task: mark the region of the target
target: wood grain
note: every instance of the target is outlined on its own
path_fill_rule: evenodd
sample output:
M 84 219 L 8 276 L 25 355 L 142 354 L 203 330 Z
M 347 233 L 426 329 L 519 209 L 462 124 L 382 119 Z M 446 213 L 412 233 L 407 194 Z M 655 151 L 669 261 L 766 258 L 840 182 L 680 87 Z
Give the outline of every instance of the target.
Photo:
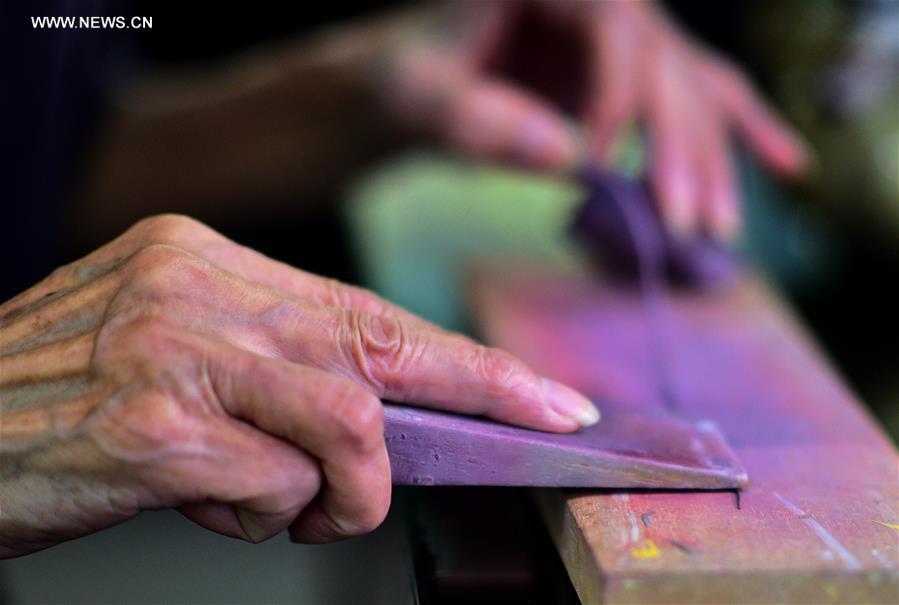
M 761 280 L 747 275 L 728 291 L 699 296 L 683 293 L 669 295 L 670 340 L 666 343 L 674 367 L 675 389 L 682 409 L 692 415 L 711 418 L 721 427 L 749 473 L 750 483 L 738 501 L 734 492 L 539 490 L 540 505 L 580 598 L 587 603 L 899 603 L 899 468 L 896 451 L 796 320 Z M 486 339 L 519 355 L 542 372 L 596 397 L 639 406 L 655 405 L 657 396 L 638 293 L 578 277 L 493 270 L 480 273 L 472 289 L 473 314 Z

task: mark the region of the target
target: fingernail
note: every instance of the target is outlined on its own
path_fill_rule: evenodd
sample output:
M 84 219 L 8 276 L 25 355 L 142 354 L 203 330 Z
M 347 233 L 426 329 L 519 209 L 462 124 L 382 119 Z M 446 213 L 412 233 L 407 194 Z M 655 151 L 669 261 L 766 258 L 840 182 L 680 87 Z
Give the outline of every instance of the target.
M 585 397 L 571 388 L 544 377 L 541 381 L 545 400 L 557 414 L 574 420 L 582 427 L 590 426 L 597 423 L 600 419 L 600 413 L 597 407 Z
M 525 161 L 531 164 L 550 167 L 569 167 L 574 165 L 577 160 L 578 153 L 577 146 L 569 131 L 554 120 L 541 116 L 532 116 L 526 120 L 521 130 L 519 146 L 519 153 Z

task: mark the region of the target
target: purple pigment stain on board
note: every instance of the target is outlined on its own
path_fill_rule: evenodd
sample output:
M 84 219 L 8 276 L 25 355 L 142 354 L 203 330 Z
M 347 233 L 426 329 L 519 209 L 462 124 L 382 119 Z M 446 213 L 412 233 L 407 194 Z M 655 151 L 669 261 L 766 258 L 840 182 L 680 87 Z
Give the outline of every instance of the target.
M 713 423 L 706 421 L 693 422 L 661 412 L 638 412 L 613 404 L 601 405 L 603 417 L 599 424 L 571 433 L 549 433 L 501 424 L 487 419 L 385 403 L 385 438 L 390 459 L 393 483 L 400 485 L 462 485 L 720 489 L 740 487 L 747 482 L 746 473 Z

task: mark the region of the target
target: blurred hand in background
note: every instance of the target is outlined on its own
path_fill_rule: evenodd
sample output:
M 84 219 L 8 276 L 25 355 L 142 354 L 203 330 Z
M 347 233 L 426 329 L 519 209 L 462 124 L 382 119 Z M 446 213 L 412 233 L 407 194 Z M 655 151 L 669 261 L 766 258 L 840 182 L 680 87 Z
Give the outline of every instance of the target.
M 681 235 L 701 230 L 724 239 L 732 238 L 740 227 L 740 202 L 731 159 L 731 134 L 737 134 L 769 168 L 784 176 L 799 175 L 809 161 L 803 141 L 766 106 L 738 68 L 688 37 L 651 2 L 472 2 L 450 7 L 446 13 L 396 39 L 382 91 L 395 115 L 439 136 L 463 152 L 543 169 L 563 171 L 589 163 L 609 164 L 616 139 L 631 122 L 642 126 L 649 147 L 647 173 L 668 227 Z M 573 124 L 575 119 L 586 126 L 586 136 Z
M 410 131 L 434 137 L 467 154 L 555 172 L 611 163 L 616 140 L 630 124 L 642 127 L 648 149 L 647 174 L 668 227 L 681 235 L 701 231 L 724 239 L 734 236 L 740 227 L 740 203 L 732 164 L 731 135 L 736 133 L 774 172 L 791 177 L 802 172 L 809 160 L 801 139 L 772 113 L 738 69 L 685 35 L 652 2 L 530 2 L 453 2 L 434 4 L 325 29 L 308 38 L 262 48 L 224 66 L 142 78 L 131 86 L 102 128 L 83 189 L 80 225 L 99 240 L 150 214 L 173 210 L 212 220 L 223 214 L 245 220 L 246 202 L 259 214 L 269 205 L 277 216 L 312 199 L 376 156 L 405 142 Z

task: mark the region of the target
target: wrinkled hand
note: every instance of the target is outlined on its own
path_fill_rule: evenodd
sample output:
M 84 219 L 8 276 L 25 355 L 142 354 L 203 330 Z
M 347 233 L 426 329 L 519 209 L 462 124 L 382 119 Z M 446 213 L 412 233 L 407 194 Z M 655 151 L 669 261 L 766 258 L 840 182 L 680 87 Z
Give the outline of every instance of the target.
M 530 2 L 469 2 L 416 37 L 406 37 L 393 47 L 391 84 L 385 88 L 389 106 L 406 120 L 416 121 L 465 152 L 551 170 L 566 170 L 588 161 L 607 163 L 614 142 L 624 127 L 635 122 L 643 127 L 649 147 L 648 175 L 668 226 L 681 235 L 701 230 L 722 238 L 733 237 L 740 225 L 739 201 L 729 147 L 731 131 L 739 135 L 766 165 L 783 175 L 796 175 L 806 167 L 807 155 L 801 139 L 769 110 L 739 70 L 683 34 L 650 2 L 563 2 L 538 0 Z M 561 110 L 580 116 L 589 129 L 588 145 L 583 144 Z
M 437 328 L 363 290 L 299 271 L 230 241 L 205 226 L 182 216 L 163 216 L 144 220 L 114 241 L 81 260 L 57 270 L 44 281 L 0 307 L 0 397 L 0 557 L 23 554 L 115 524 L 147 508 L 176 507 L 202 527 L 256 542 L 289 527 L 292 539 L 318 543 L 371 530 L 383 520 L 390 500 L 390 472 L 384 440 L 381 398 L 433 406 L 551 431 L 570 431 L 599 419 L 589 401 L 566 387 L 540 377 L 514 357 Z

